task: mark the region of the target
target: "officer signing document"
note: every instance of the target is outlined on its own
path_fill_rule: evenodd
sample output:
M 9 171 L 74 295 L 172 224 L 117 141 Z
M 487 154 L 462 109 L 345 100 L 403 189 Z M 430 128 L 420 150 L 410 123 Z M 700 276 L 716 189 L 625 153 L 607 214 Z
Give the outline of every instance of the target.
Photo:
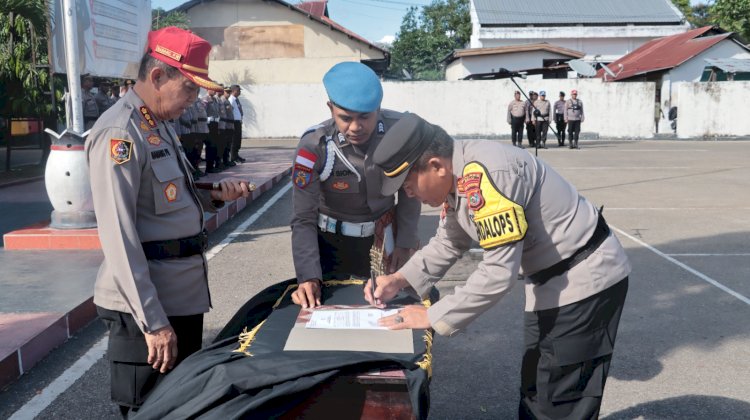
M 431 328 L 443 335 L 451 335 L 462 329 L 507 294 L 520 272 L 525 278 L 526 301 L 524 319 L 525 350 L 522 363 L 520 418 L 597 418 L 631 271 L 627 255 L 598 210 L 570 184 L 545 163 L 519 148 L 491 141 L 455 141 L 441 128 L 412 114 L 404 117 L 386 133 L 374 154 L 374 161 L 388 178 L 381 192 L 387 196 L 402 188 L 408 195 L 434 207 L 443 207 L 436 235 L 396 273 L 378 277 L 374 294 L 365 286 L 365 299 L 381 308 L 403 288 L 412 287 L 422 298 L 474 241 L 484 249 L 483 260 L 463 285 L 428 308 L 420 305 L 407 306 L 397 314 L 382 318 L 379 323 L 392 329 Z

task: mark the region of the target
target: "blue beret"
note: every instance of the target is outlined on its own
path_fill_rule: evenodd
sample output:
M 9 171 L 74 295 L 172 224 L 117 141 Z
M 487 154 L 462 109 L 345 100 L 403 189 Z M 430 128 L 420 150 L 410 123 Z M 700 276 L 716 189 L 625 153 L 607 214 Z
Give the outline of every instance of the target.
M 540 96 L 546 96 L 546 91 L 542 90 L 539 93 Z
M 323 77 L 323 82 L 329 98 L 336 106 L 355 112 L 371 112 L 379 109 L 383 96 L 383 90 L 379 79 L 372 69 L 358 62 L 342 62 L 332 67 Z

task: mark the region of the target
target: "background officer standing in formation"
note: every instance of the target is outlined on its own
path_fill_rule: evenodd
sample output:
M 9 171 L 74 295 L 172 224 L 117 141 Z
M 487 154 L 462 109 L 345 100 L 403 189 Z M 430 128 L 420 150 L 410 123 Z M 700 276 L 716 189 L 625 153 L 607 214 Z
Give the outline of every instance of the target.
M 523 128 L 525 117 L 525 105 L 521 98 L 521 94 L 519 91 L 515 91 L 513 100 L 509 103 L 508 107 L 506 120 L 509 125 L 510 123 L 512 134 L 512 145 L 522 148 Z
M 568 100 L 565 105 L 565 121 L 568 125 L 569 143 L 569 148 L 579 148 L 578 143 L 579 133 L 580 135 L 581 124 L 584 120 L 584 116 L 583 103 L 577 97 L 577 90 L 571 90 L 571 99 Z
M 206 142 L 206 173 L 217 173 L 221 171 L 216 167 L 217 163 L 217 146 L 220 142 L 219 135 L 219 128 L 221 116 L 217 96 L 217 91 L 209 89 L 203 100 L 207 115 L 207 122 L 209 133 Z
M 221 163 L 220 169 L 236 166 L 236 163 L 230 159 L 230 153 L 235 135 L 235 120 L 234 116 L 235 108 L 229 100 L 231 93 L 231 87 L 225 87 L 219 103 L 224 108 L 224 113 L 221 120 L 225 122 L 222 138 L 218 152 L 218 156 L 222 163 Z
M 554 118 L 556 123 L 557 139 L 559 148 L 565 145 L 565 136 L 566 124 L 564 115 L 565 113 L 565 93 L 561 91 L 559 94 L 559 100 L 554 103 Z
M 99 119 L 85 143 L 94 203 L 104 258 L 96 280 L 94 299 L 100 317 L 109 329 L 108 357 L 111 370 L 111 396 L 124 414 L 140 406 L 152 388 L 158 384 L 165 373 L 190 354 L 201 348 L 204 314 L 210 307 L 205 251 L 207 239 L 204 229 L 204 210 L 214 211 L 226 201 L 249 196 L 248 182 L 226 177 L 220 183 L 220 191 L 211 191 L 210 195 L 197 191 L 176 134 L 167 121 L 176 118 L 195 100 L 199 87 L 219 89 L 207 76 L 210 44 L 192 33 L 172 26 L 149 33 L 147 52 L 141 61 L 138 80 L 134 87 Z
M 520 273 L 525 276 L 526 302 L 524 320 L 525 348 L 522 364 L 520 418 L 583 419 L 597 418 L 628 284 L 631 267 L 624 250 L 597 209 L 551 167 L 522 150 L 492 141 L 454 141 L 445 131 L 410 113 L 390 129 L 375 151 L 374 160 L 389 178 L 383 186 L 383 195 L 389 195 L 401 187 L 411 196 L 434 207 L 444 206 L 435 237 L 395 274 L 377 277 L 377 289 L 372 297 L 369 286 L 365 288 L 365 299 L 381 307 L 404 287 L 412 287 L 421 297 L 426 297 L 436 280 L 442 277 L 456 260 L 476 242 L 484 249 L 483 260 L 464 284 L 429 308 L 420 305 L 407 306 L 397 314 L 380 319 L 380 324 L 395 329 L 431 327 L 441 335 L 451 335 L 462 329 L 507 294 Z
M 82 109 L 84 121 L 84 129 L 87 130 L 91 129 L 100 115 L 100 113 L 95 96 L 90 92 L 94 85 L 93 77 L 89 76 L 84 76 L 82 79 L 81 91 L 83 104 Z M 70 112 L 68 115 L 72 115 Z
M 539 98 L 533 102 L 535 108 L 533 112 L 535 123 L 534 121 L 536 141 L 539 148 L 546 148 L 546 141 L 549 124 L 550 102 L 546 100 L 546 92 L 542 90 L 539 94 Z
M 395 237 L 390 240 L 391 267 L 385 267 L 388 272 L 394 271 L 406 261 L 418 244 L 417 228 L 421 207 L 419 201 L 407 197 L 403 191 L 398 191 L 398 203 L 394 208 L 395 190 L 383 196 L 380 189 L 386 177 L 372 162 L 372 154 L 387 130 L 405 114 L 380 109 L 383 92 L 378 76 L 368 67 L 361 63 L 345 62 L 336 65 L 327 72 L 323 81 L 329 99 L 328 104 L 332 118 L 308 130 L 303 135 L 298 146 L 292 176 L 293 188 L 292 247 L 294 263 L 299 286 L 292 296 L 294 302 L 305 307 L 313 307 L 321 304 L 321 278 L 355 275 L 366 278 L 370 276 L 370 250 L 373 244 L 376 222 L 382 217 L 393 216 L 397 226 Z
M 241 89 L 239 85 L 233 84 L 230 88 L 230 95 L 228 99 L 233 108 L 233 117 L 234 135 L 232 139 L 230 151 L 230 161 L 238 163 L 243 163 L 247 160 L 238 155 L 241 147 L 242 137 L 242 120 L 244 113 L 239 98 L 241 94 Z
M 529 99 L 526 100 L 525 105 L 525 118 L 528 141 L 531 148 L 536 146 L 536 136 L 534 120 L 533 113 L 533 103 L 537 100 L 538 96 L 535 91 L 529 91 Z

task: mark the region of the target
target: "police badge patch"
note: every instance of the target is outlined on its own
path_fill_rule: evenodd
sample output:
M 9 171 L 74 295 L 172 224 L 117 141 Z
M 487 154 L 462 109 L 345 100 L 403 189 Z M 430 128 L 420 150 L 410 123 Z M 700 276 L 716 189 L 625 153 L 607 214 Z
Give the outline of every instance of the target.
M 119 165 L 124 163 L 130 160 L 132 152 L 132 141 L 127 140 L 123 139 L 112 138 L 110 141 L 110 146 L 111 158 L 115 163 Z
M 294 184 L 297 188 L 303 189 L 310 183 L 312 176 L 312 169 L 303 165 L 299 164 L 295 164 L 292 174 L 292 180 Z
M 161 141 L 160 137 L 156 134 L 150 134 L 149 136 L 148 134 L 147 140 L 151 145 L 158 146 L 160 145 Z
M 173 183 L 169 183 L 165 189 L 164 188 L 165 198 L 166 196 L 168 202 L 174 202 L 177 198 L 177 190 L 178 192 L 176 185 Z
M 484 206 L 485 202 L 480 186 L 482 177 L 482 172 L 471 172 L 466 174 L 462 178 L 463 188 L 466 194 L 468 201 L 469 208 L 474 211 L 481 209 Z

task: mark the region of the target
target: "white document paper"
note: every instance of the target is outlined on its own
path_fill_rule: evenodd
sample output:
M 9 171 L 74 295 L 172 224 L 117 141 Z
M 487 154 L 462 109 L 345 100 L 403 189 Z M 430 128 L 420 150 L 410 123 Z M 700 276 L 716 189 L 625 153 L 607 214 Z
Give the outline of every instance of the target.
M 372 308 L 366 309 L 346 309 L 316 310 L 312 312 L 310 320 L 305 324 L 305 328 L 312 329 L 342 329 L 365 330 L 369 329 L 384 330 L 388 329 L 378 325 L 378 320 L 383 317 L 396 314 L 399 309 L 393 309 L 387 310 Z

